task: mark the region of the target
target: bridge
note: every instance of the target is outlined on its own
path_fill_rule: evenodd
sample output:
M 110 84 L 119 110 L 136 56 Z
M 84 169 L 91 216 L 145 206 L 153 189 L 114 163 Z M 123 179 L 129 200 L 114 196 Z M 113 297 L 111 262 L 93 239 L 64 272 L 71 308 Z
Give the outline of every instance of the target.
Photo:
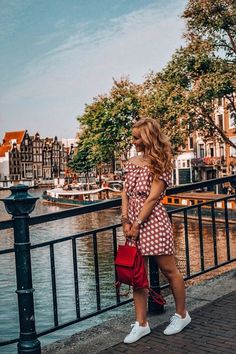
M 40 337 L 93 317 L 132 302 L 132 298 L 125 299 L 115 292 L 106 305 L 102 299 L 101 278 L 99 266 L 98 242 L 102 233 L 109 232 L 113 243 L 111 259 L 115 258 L 121 224 L 108 225 L 102 228 L 87 231 L 31 245 L 30 232 L 32 226 L 46 223 L 50 228 L 50 222 L 112 208 L 121 206 L 121 199 L 97 203 L 91 205 L 38 216 L 29 217 L 34 208 L 37 198 L 31 196 L 28 192 L 28 187 L 21 185 L 10 188 L 12 194 L 7 198 L 3 199 L 7 212 L 12 215 L 12 219 L 0 222 L 0 230 L 14 229 L 14 247 L 6 249 L 0 251 L 0 256 L 6 254 L 13 254 L 15 258 L 16 270 L 16 290 L 18 301 L 19 325 L 19 337 L 0 340 L 0 347 L 6 348 L 10 344 L 17 343 L 17 350 L 19 354 L 28 353 L 40 354 L 42 351 Z M 236 256 L 232 249 L 231 220 L 229 213 L 228 206 L 231 199 L 236 198 L 236 193 L 195 205 L 167 210 L 172 221 L 176 217 L 183 219 L 185 252 L 185 263 L 184 280 L 188 281 L 209 272 L 232 263 L 236 261 Z M 49 255 L 49 269 L 51 276 L 51 285 L 50 292 L 52 299 L 53 324 L 40 331 L 36 331 L 37 325 L 35 318 L 34 291 L 32 276 L 32 253 L 36 248 L 41 252 L 48 249 Z M 74 318 L 69 321 L 60 320 L 59 305 L 60 300 L 57 290 L 57 269 L 55 258 L 58 244 L 64 244 L 70 242 L 72 256 L 71 263 L 74 287 L 74 302 L 70 305 L 74 307 Z M 80 295 L 81 281 L 78 269 L 78 241 L 86 237 L 92 242 L 92 253 L 94 268 L 95 289 L 94 293 L 96 305 L 96 309 L 88 313 L 82 308 L 83 302 Z M 236 175 L 167 189 L 167 195 L 182 193 L 201 188 L 211 188 L 226 182 L 236 185 Z M 199 246 L 197 250 L 199 261 L 199 269 L 192 271 L 191 262 L 191 246 L 189 242 L 189 221 L 194 215 L 196 223 L 196 239 Z M 207 209 L 207 218 L 211 225 L 211 233 L 214 259 L 211 265 L 206 264 L 205 257 L 203 228 L 206 209 Z M 168 290 L 169 286 L 164 280 L 160 281 L 159 272 L 152 256 L 149 260 L 150 268 L 150 285 L 155 291 L 164 292 Z M 219 249 L 217 235 L 217 227 L 219 222 L 224 225 L 224 232 L 226 255 L 224 259 L 219 260 L 218 253 Z M 154 303 L 149 299 L 149 314 L 164 313 L 164 307 Z M 111 261 L 111 282 L 115 282 L 116 278 L 114 268 Z M 219 212 L 217 202 L 222 202 L 223 206 Z

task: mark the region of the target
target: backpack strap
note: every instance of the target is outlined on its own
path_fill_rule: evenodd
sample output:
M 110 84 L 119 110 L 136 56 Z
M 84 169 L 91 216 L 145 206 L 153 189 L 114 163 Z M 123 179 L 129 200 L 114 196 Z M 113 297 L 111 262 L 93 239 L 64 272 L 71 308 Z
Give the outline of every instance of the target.
M 156 292 L 152 289 L 149 287 L 148 286 L 149 295 L 153 300 L 155 302 L 161 305 L 165 305 L 166 304 L 166 300 L 164 299 L 162 295 Z M 129 289 L 125 291 L 121 291 L 120 286 L 121 288 L 121 283 L 119 281 L 115 283 L 115 285 L 116 289 L 120 296 L 126 296 L 130 295 L 131 291 L 131 286 L 129 286 Z
M 149 286 L 148 291 L 149 289 L 149 295 L 153 300 L 155 302 L 161 305 L 162 305 L 166 304 L 166 300 L 163 297 L 163 296 L 156 292 L 152 289 Z

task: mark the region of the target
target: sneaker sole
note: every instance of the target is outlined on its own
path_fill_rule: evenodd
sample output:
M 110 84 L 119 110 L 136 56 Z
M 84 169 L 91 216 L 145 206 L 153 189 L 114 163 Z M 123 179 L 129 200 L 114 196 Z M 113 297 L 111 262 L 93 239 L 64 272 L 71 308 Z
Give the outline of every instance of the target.
M 181 329 L 175 332 L 171 333 L 165 333 L 165 331 L 163 331 L 164 335 L 168 335 L 166 336 L 170 335 L 174 335 L 179 333 L 185 329 L 191 322 L 191 317 L 189 321 L 189 322 Z
M 142 338 L 150 334 L 151 332 L 151 328 L 150 331 L 147 333 L 143 335 L 136 340 L 131 342 L 127 342 L 124 340 L 123 342 L 126 344 L 131 344 L 136 342 Z

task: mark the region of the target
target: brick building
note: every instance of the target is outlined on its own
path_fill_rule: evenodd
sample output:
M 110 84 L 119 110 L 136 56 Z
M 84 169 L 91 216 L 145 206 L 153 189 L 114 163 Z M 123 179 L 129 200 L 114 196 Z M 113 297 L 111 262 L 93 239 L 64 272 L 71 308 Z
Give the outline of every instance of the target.
M 223 177 L 227 175 L 236 174 L 236 150 L 221 139 L 217 138 L 204 138 L 197 132 L 193 132 L 189 137 L 185 148 L 181 150 L 175 160 L 174 177 L 174 185 L 182 184 L 215 178 Z M 236 144 L 236 128 L 235 121 L 236 113 L 226 98 L 221 98 L 214 101 L 214 119 L 215 123 L 234 144 Z
M 27 130 L 24 131 L 6 132 L 1 145 L 0 146 L 0 181 L 3 187 L 7 185 L 6 181 L 28 181 L 51 180 L 55 178 L 60 178 L 64 177 L 67 164 L 69 158 L 68 153 L 68 149 L 56 138 L 48 138 L 42 139 L 38 132 L 34 136 L 30 136 Z

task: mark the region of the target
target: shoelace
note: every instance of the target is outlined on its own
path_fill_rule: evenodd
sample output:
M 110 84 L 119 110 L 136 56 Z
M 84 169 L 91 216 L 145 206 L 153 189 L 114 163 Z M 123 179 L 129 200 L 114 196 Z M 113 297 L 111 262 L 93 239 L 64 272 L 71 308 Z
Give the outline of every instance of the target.
M 170 317 L 170 325 L 168 326 L 172 327 L 175 327 L 176 322 L 180 319 L 175 315 L 174 315 Z
M 132 327 L 131 333 L 134 334 L 135 334 L 137 330 L 137 326 L 135 322 L 134 324 L 131 324 L 131 329 Z

